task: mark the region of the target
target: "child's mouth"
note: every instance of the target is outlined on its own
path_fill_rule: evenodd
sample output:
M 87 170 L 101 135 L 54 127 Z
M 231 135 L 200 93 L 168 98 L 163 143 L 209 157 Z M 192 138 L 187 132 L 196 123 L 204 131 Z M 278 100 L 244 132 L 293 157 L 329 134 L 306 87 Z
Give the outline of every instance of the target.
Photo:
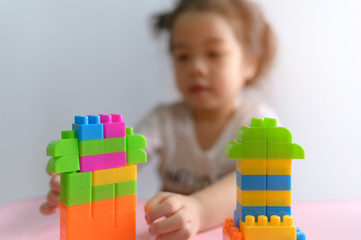
M 194 94 L 200 94 L 208 92 L 209 90 L 208 88 L 200 85 L 195 85 L 190 88 L 190 92 Z

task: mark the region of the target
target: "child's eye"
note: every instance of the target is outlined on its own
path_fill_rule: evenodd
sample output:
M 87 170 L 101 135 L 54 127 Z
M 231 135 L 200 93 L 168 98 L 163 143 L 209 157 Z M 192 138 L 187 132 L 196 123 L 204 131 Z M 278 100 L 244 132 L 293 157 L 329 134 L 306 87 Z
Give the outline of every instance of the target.
M 212 51 L 207 53 L 208 57 L 212 58 L 216 58 L 221 57 L 222 54 L 220 53 L 222 52 Z
M 187 54 L 179 54 L 175 56 L 177 61 L 185 61 L 189 59 L 189 55 Z

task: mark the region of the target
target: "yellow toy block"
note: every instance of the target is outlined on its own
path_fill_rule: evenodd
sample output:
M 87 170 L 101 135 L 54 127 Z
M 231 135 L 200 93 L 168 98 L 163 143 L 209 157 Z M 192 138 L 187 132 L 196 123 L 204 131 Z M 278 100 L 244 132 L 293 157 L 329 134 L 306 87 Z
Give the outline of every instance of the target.
M 137 166 L 132 164 L 123 167 L 108 169 L 101 170 L 92 172 L 92 186 L 97 186 L 111 184 L 122 182 L 133 181 L 137 179 Z
M 237 185 L 237 200 L 241 205 L 242 206 L 266 206 L 266 191 L 247 191 L 241 190 Z
M 266 166 L 267 160 L 265 159 L 237 159 L 237 171 L 244 175 L 265 175 L 266 173 Z
M 296 240 L 297 237 L 296 232 L 296 228 L 293 223 L 293 218 L 287 215 L 283 217 L 283 222 L 281 222 L 279 216 L 271 216 L 269 223 L 266 216 L 258 216 L 258 222 L 255 222 L 254 216 L 249 215 L 245 217 L 245 222 L 240 222 L 240 231 L 243 235 L 245 240 Z
M 267 175 L 292 175 L 292 159 L 267 159 Z
M 268 206 L 291 206 L 291 191 L 267 191 L 266 195 L 267 201 L 266 199 L 267 205 Z

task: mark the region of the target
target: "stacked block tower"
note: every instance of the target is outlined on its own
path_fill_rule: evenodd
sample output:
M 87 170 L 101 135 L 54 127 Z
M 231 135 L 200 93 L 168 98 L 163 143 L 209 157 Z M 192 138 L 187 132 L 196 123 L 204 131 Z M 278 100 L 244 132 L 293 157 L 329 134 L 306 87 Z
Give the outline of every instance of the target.
M 260 119 L 253 118 L 250 126 L 247 125 L 240 128 L 237 134 L 237 140 L 233 140 L 228 143 L 225 148 L 225 154 L 232 159 L 237 159 L 237 198 L 236 209 L 234 213 L 234 219 L 226 219 L 223 228 L 223 240 L 305 240 L 305 234 L 295 227 L 291 214 L 291 187 L 292 159 L 304 159 L 304 152 L 303 148 L 296 144 L 292 143 L 292 136 L 289 130 L 282 127 L 278 127 L 275 119 L 266 118 Z
M 60 214 L 60 240 L 101 240 L 113 240 L 117 239 L 135 240 L 136 210 L 137 163 L 143 163 L 147 161 L 147 155 L 143 149 L 146 145 L 146 139 L 141 135 L 133 134 L 133 128 L 127 128 L 121 114 L 113 114 L 109 115 L 89 116 L 75 116 L 75 121 L 72 127 L 72 131 L 62 131 L 62 140 L 54 140 L 47 146 L 47 155 L 53 157 L 48 161 L 47 170 L 51 173 L 61 173 Z

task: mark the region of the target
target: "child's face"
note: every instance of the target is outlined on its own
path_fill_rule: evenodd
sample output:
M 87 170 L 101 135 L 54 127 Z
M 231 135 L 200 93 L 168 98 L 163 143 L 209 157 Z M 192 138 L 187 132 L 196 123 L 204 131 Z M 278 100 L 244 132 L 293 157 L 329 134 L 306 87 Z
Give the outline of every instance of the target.
M 227 106 L 224 104 L 233 104 L 236 96 L 242 88 L 246 80 L 251 77 L 254 71 L 254 67 L 245 59 L 242 47 L 232 27 L 228 21 L 220 15 L 215 13 L 189 12 L 180 15 L 174 24 L 172 35 L 172 53 L 177 83 L 179 89 L 187 102 L 195 109 L 209 109 Z

